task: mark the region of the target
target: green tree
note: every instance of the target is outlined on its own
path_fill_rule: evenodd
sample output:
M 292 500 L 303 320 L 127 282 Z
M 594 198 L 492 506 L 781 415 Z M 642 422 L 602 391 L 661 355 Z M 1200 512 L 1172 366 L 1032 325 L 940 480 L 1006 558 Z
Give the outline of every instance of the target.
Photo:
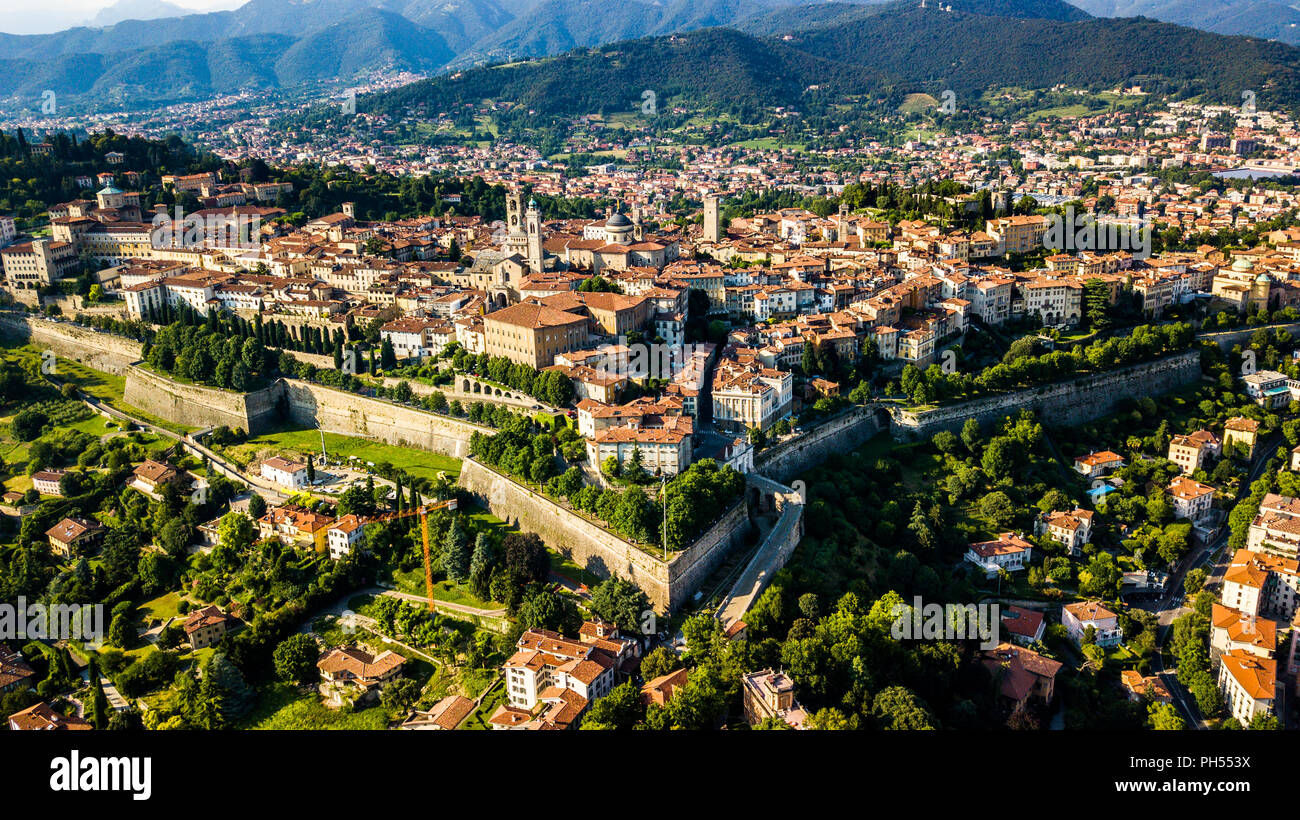
M 613 624 L 625 633 L 635 633 L 639 631 L 643 613 L 651 609 L 649 599 L 640 588 L 628 581 L 617 578 L 611 578 L 596 585 L 591 591 L 591 609 L 598 617 Z
M 272 659 L 277 676 L 284 682 L 296 685 L 306 685 L 317 677 L 316 663 L 319 657 L 319 650 L 315 640 L 309 634 L 297 633 L 283 640 L 275 649 L 272 655 Z
M 626 682 L 615 687 L 604 697 L 594 702 L 591 706 L 581 725 L 582 730 L 629 730 L 642 720 L 644 712 L 639 689 L 630 682 Z

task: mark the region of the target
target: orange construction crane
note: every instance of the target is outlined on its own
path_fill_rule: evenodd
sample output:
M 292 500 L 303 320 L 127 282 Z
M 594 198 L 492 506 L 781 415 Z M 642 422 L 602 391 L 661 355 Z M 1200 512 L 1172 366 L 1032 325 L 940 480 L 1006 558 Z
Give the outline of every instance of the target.
M 401 512 L 383 515 L 369 520 L 377 522 L 394 520 L 419 515 L 420 519 L 423 547 L 426 588 L 428 599 L 428 606 L 431 613 L 435 611 L 434 595 L 431 566 L 428 524 L 428 513 L 435 510 L 442 509 L 457 510 L 457 499 L 453 498 L 448 500 L 434 503 L 421 505 Z

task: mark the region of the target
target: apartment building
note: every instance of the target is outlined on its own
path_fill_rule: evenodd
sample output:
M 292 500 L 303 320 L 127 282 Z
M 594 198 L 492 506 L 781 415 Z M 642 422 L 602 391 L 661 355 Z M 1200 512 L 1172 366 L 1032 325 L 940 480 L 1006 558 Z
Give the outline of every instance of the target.
M 1206 517 L 1212 507 L 1214 488 L 1183 476 L 1177 476 L 1173 480 L 1165 491 L 1170 497 L 1176 518 L 1185 518 L 1197 524 Z
M 1259 510 L 1249 528 L 1246 548 L 1253 551 L 1264 552 L 1280 557 L 1294 559 L 1300 556 L 1300 499 L 1268 492 L 1261 502 Z
M 1221 654 L 1232 651 L 1243 651 L 1265 658 L 1274 658 L 1277 648 L 1278 629 L 1275 621 L 1239 611 L 1215 602 L 1212 607 L 1210 641 L 1211 659 L 1216 661 Z
M 1043 249 L 1044 237 L 1048 228 L 1048 219 L 1038 215 L 1030 216 L 1013 216 L 997 218 L 988 221 L 985 232 L 997 242 L 999 253 L 1003 255 L 1013 253 L 1021 254 L 1030 253 Z
M 1300 564 L 1294 559 L 1283 558 L 1265 553 L 1241 549 L 1235 553 L 1225 573 L 1220 598 L 1222 604 L 1251 616 L 1262 616 L 1282 622 L 1290 622 L 1300 609 Z
M 793 376 L 791 372 L 743 364 L 732 359 L 722 359 L 715 369 L 712 391 L 714 424 L 721 429 L 731 431 L 750 429 L 766 430 L 791 413 L 793 399 Z
M 1212 431 L 1200 430 L 1190 434 L 1171 436 L 1167 459 L 1176 463 L 1185 475 L 1189 475 L 1202 467 L 1207 457 L 1216 456 L 1221 452 L 1220 440 Z
M 337 561 L 349 555 L 364 536 L 366 524 L 354 514 L 349 514 L 341 517 L 326 529 L 326 541 L 331 559 Z
M 518 639 L 516 653 L 503 665 L 508 701 L 497 709 L 489 720 L 495 729 L 573 728 L 590 703 L 608 694 L 624 664 L 635 656 L 635 642 L 618 638 L 609 624 L 587 622 L 578 641 L 549 630 L 529 629 Z
M 1232 650 L 1221 655 L 1218 680 L 1219 690 L 1230 713 L 1242 726 L 1249 726 L 1256 715 L 1273 713 L 1277 687 L 1277 662 L 1270 658 L 1262 658 L 1245 650 Z

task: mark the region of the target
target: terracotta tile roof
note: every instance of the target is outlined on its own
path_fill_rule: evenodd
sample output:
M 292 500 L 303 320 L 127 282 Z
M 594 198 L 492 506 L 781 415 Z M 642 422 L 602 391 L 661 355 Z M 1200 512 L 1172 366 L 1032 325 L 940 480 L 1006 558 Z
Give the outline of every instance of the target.
M 1277 663 L 1274 659 L 1261 658 L 1245 650 L 1233 650 L 1222 654 L 1220 658 L 1222 669 L 1236 681 L 1249 696 L 1257 700 L 1272 700 L 1275 696 L 1277 668 Z
M 390 651 L 385 651 L 376 656 L 356 647 L 334 648 L 318 661 L 317 666 L 323 673 L 334 674 L 346 671 L 360 679 L 373 679 L 378 678 L 401 666 L 407 660 L 402 656 Z
M 1212 607 L 1212 616 L 1211 621 L 1214 628 L 1226 630 L 1229 641 L 1235 644 L 1247 644 L 1271 652 L 1277 651 L 1277 623 L 1271 620 L 1243 613 L 1235 609 L 1215 603 Z
M 9 720 L 12 726 L 20 730 L 32 731 L 51 730 L 89 730 L 93 728 L 89 722 L 80 717 L 73 715 L 63 715 L 57 712 L 47 703 L 41 702 L 10 716 Z
M 202 628 L 219 624 L 224 624 L 228 619 L 218 606 L 211 605 L 191 612 L 188 616 L 184 625 L 184 629 L 187 634 L 191 634 Z

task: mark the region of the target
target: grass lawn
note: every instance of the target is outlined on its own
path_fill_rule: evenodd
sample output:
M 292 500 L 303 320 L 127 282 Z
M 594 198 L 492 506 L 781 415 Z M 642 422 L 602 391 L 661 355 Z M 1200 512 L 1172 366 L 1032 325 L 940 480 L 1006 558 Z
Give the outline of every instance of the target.
M 465 587 L 446 580 L 434 582 L 434 600 L 482 609 L 496 609 L 505 605 L 488 601 L 484 601 L 472 595 Z M 387 579 L 383 578 L 381 569 L 380 579 L 390 581 L 398 591 L 423 597 L 427 594 L 423 568 L 406 571 L 392 570 Z
M 328 455 L 345 457 L 354 456 L 360 460 L 377 464 L 385 462 L 417 478 L 436 479 L 438 472 L 446 472 L 451 481 L 460 474 L 461 462 L 454 457 L 337 434 L 325 433 L 325 444 Z M 293 429 L 259 435 L 239 445 L 223 448 L 225 455 L 245 466 L 264 452 L 276 451 L 303 454 L 320 454 L 321 433 L 315 429 Z
M 382 730 L 388 727 L 388 716 L 381 707 L 373 706 L 354 712 L 342 712 L 325 707 L 315 692 L 303 693 L 293 687 L 281 683 L 259 689 L 259 702 L 252 712 L 240 723 L 239 728 L 259 730 Z
M 173 591 L 141 604 L 138 608 L 139 615 L 145 620 L 165 620 L 179 615 L 178 605 L 182 599 L 181 593 Z
M 593 573 L 578 565 L 568 557 L 548 547 L 551 558 L 551 567 L 554 572 L 589 587 L 599 583 L 602 579 Z M 474 507 L 466 511 L 472 519 L 487 525 L 500 536 L 520 531 L 517 526 L 509 526 L 502 520 L 492 515 L 490 511 L 480 507 Z M 415 594 L 424 594 L 422 588 Z
M 483 701 L 479 708 L 469 715 L 459 728 L 463 730 L 490 730 L 491 726 L 486 722 L 500 705 L 504 704 L 506 699 L 506 687 L 499 684 Z

